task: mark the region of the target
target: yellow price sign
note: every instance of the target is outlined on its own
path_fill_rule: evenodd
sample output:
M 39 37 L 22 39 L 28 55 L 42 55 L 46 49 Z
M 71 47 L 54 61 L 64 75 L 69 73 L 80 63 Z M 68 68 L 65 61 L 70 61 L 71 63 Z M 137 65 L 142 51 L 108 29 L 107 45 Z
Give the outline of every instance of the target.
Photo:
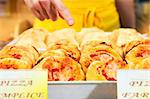
M 0 99 L 48 99 L 48 92 L 47 75 L 47 70 L 0 70 Z

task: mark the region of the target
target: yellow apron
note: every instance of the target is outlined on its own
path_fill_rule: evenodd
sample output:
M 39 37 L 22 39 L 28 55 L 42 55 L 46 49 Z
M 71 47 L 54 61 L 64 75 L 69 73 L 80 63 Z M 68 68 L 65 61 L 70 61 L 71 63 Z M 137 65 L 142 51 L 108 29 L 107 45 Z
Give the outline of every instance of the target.
M 106 31 L 112 31 L 112 30 L 120 27 L 119 19 L 117 11 L 115 5 L 115 0 L 63 0 L 64 4 L 66 5 L 74 19 L 75 20 L 75 24 L 72 26 L 70 26 L 74 28 L 78 31 L 80 31 L 81 28 L 86 27 L 97 27 Z M 35 19 L 34 24 L 34 28 L 44 28 L 50 31 L 50 32 L 55 30 L 59 30 L 60 29 L 69 27 L 64 19 L 58 18 L 58 20 L 54 22 L 50 20 L 47 20 L 41 21 L 37 19 Z

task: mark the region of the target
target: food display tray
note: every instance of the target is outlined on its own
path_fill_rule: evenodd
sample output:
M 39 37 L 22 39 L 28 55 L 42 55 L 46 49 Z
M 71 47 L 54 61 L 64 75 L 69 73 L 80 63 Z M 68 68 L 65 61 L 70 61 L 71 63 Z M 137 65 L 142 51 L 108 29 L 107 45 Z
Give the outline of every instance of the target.
M 49 81 L 48 84 L 48 99 L 117 99 L 117 82 L 115 81 Z M 11 45 L 15 44 L 18 39 L 16 39 L 14 40 L 7 44 L 7 45 Z M 40 51 L 44 51 L 46 49 L 39 49 Z
M 117 85 L 116 81 L 73 81 L 65 82 L 57 81 L 59 82 L 52 81 L 54 82 L 48 82 L 48 95 L 49 99 L 117 99 Z

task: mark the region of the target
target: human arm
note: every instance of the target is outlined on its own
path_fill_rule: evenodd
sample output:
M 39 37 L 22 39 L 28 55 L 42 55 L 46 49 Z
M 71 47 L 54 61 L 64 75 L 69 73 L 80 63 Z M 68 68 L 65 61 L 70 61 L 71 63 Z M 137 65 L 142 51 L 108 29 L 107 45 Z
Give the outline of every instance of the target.
M 122 27 L 127 27 L 136 28 L 136 22 L 135 9 L 134 0 L 116 0 L 116 4 L 118 12 L 119 12 L 120 18 L 121 23 Z

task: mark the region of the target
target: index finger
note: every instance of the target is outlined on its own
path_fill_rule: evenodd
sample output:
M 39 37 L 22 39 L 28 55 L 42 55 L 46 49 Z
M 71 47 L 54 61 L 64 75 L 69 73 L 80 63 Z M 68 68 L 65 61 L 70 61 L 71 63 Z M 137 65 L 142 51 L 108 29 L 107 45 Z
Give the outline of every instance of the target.
M 55 7 L 63 18 L 67 21 L 68 25 L 73 25 L 74 24 L 74 20 L 71 15 L 69 11 L 66 7 L 61 0 L 52 0 L 52 5 L 53 3 Z

